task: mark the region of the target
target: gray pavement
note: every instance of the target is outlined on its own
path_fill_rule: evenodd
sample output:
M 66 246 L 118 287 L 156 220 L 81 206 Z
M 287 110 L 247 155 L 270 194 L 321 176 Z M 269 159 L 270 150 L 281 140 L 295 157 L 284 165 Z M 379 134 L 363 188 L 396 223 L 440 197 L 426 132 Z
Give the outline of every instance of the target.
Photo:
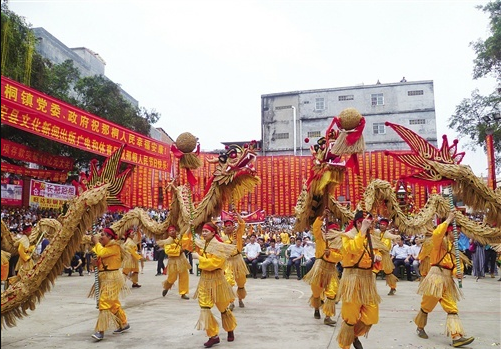
M 207 338 L 204 331 L 194 329 L 200 312 L 196 299 L 182 300 L 177 292 L 177 283 L 165 298 L 161 296 L 163 276 L 155 276 L 156 262 L 150 261 L 145 263 L 144 273 L 139 277 L 141 288 L 132 289 L 132 294 L 122 301 L 132 329 L 117 336 L 107 330 L 104 341 L 96 342 L 91 338 L 98 313 L 93 299 L 85 298 L 93 282 L 93 276 L 59 276 L 54 287 L 28 316 L 18 321 L 16 327 L 3 329 L 1 335 L 1 348 L 69 348 L 73 349 L 100 348 L 164 348 L 181 349 L 202 348 Z M 225 332 L 220 333 L 221 343 L 212 348 L 251 349 L 255 348 L 294 349 L 338 348 L 336 338 L 341 322 L 339 316 L 341 303 L 337 305 L 336 327 L 330 327 L 313 318 L 313 310 L 307 303 L 310 293 L 309 286 L 291 275 L 290 279 L 248 279 L 247 286 L 248 293 L 244 308 L 235 308 L 234 313 L 238 322 L 234 342 L 227 342 Z M 444 335 L 445 313 L 439 305 L 429 316 L 427 331 L 430 338 L 426 340 L 416 337 L 413 319 L 419 307 L 420 297 L 416 294 L 417 282 L 400 281 L 395 296 L 387 296 L 388 290 L 384 280 L 377 279 L 377 285 L 383 300 L 380 306 L 380 322 L 371 329 L 368 338 L 360 338 L 365 349 L 415 348 L 427 349 L 451 348 L 451 340 Z M 469 275 L 463 282 L 464 299 L 459 303 L 460 315 L 468 335 L 476 336 L 476 340 L 466 348 L 486 349 L 501 347 L 501 282 L 489 277 L 477 281 Z M 198 279 L 197 275 L 190 275 L 190 297 L 196 289 Z M 220 317 L 215 307 L 213 311 L 220 323 Z

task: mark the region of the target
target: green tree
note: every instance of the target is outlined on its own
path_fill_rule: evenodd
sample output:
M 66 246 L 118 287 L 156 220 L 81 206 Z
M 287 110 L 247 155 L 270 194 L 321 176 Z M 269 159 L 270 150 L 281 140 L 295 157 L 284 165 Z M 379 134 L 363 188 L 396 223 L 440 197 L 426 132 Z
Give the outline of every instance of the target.
M 62 100 L 88 112 L 149 137 L 151 124 L 156 123 L 161 115 L 154 110 L 149 111 L 143 107 L 134 106 L 124 98 L 120 86 L 103 76 L 81 77 L 78 69 L 73 66 L 73 62 L 69 60 L 59 64 L 55 64 L 40 56 L 35 50 L 35 37 L 29 24 L 7 8 L 6 2 L 2 2 L 1 10 L 2 38 L 1 52 L 2 62 L 2 75 L 6 76 L 32 87 L 55 98 Z M 5 125 L 1 125 L 2 137 L 52 154 L 72 157 L 76 161 L 75 170 L 78 174 L 79 168 L 87 167 L 91 159 L 103 160 L 105 158 L 62 144 Z M 17 163 L 10 159 L 3 159 L 12 163 Z
M 493 137 L 494 145 L 496 172 L 501 174 L 501 0 L 498 0 L 490 2 L 484 6 L 477 6 L 477 8 L 489 14 L 490 22 L 490 36 L 484 41 L 480 40 L 470 43 L 474 50 L 477 56 L 474 60 L 473 77 L 475 79 L 491 76 L 495 78 L 499 87 L 489 95 L 486 96 L 480 95 L 478 90 L 473 91 L 470 98 L 463 99 L 460 104 L 456 107 L 455 114 L 450 117 L 448 126 L 453 129 L 458 133 L 460 138 L 464 138 L 469 139 L 465 145 L 469 149 L 474 150 L 481 146 L 486 151 L 486 145 L 485 138 L 487 133 L 492 133 Z

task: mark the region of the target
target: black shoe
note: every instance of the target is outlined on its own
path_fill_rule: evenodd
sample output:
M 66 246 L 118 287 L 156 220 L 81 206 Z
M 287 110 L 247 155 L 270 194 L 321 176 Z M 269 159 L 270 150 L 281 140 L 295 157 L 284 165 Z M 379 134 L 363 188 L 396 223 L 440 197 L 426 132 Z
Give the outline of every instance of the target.
M 474 341 L 474 337 L 470 337 L 466 338 L 461 336 L 460 338 L 452 341 L 452 346 L 455 347 L 461 347 L 465 345 L 467 345 L 473 342 Z
M 275 276 L 275 279 L 279 279 L 279 277 L 277 276 Z M 501 280 L 500 279 L 500 281 L 501 281 Z
M 257 275 L 254 275 L 253 278 L 256 279 L 257 279 Z
M 268 277 L 266 276 L 262 276 L 261 279 L 266 279 Z
M 354 342 L 353 340 L 353 345 L 355 349 L 363 349 L 363 347 L 360 341 L 359 341 L 358 337 L 355 337 Z
M 320 319 L 321 317 L 319 310 L 320 309 L 315 309 L 314 314 L 314 318 L 316 319 Z
M 167 295 L 168 291 L 169 290 L 164 289 L 162 292 L 162 296 L 165 297 Z
M 289 279 L 289 275 L 286 275 L 285 278 L 288 279 Z
M 419 329 L 421 328 L 417 328 L 416 331 L 416 332 L 418 336 L 419 337 L 424 339 L 428 339 L 429 338 L 424 329 L 425 328 Z
M 155 276 L 163 275 L 161 273 L 156 273 Z
M 129 330 L 131 325 L 127 324 L 125 326 L 114 331 L 113 330 L 113 334 L 120 334 Z

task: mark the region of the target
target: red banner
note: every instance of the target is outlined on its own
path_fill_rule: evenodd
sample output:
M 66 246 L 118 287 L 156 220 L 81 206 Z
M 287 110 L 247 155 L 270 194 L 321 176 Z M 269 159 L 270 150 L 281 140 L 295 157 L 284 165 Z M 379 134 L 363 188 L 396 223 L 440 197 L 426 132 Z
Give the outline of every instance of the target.
M 6 178 L 1 178 L 1 206 L 22 206 L 23 182 L 22 180 L 13 180 Z
M 1 76 L 1 93 L 2 97 L 1 110 L 1 122 L 10 126 L 90 152 L 108 157 L 122 144 L 128 144 L 122 158 L 123 161 L 152 168 L 167 170 L 170 162 L 170 146 L 166 144 L 132 131 L 86 112 L 21 84 L 15 81 Z
M 13 159 L 34 163 L 40 165 L 59 169 L 69 171 L 73 169 L 74 160 L 68 157 L 49 154 L 37 150 L 11 141 L 2 139 L 1 142 L 1 155 Z
M 67 178 L 67 172 L 47 170 L 32 169 L 20 166 L 10 164 L 2 162 L 1 165 L 1 172 L 5 172 L 30 177 L 47 180 L 55 182 L 66 182 Z

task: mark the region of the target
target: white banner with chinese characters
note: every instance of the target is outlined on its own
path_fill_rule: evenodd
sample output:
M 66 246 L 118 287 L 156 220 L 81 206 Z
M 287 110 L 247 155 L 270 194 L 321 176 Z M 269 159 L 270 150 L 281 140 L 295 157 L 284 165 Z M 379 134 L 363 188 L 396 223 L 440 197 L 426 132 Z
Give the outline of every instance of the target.
M 29 205 L 33 207 L 48 208 L 54 208 L 58 209 L 62 207 L 64 203 L 73 198 L 76 194 L 74 185 L 61 185 L 32 179 L 30 183 L 30 190 Z

